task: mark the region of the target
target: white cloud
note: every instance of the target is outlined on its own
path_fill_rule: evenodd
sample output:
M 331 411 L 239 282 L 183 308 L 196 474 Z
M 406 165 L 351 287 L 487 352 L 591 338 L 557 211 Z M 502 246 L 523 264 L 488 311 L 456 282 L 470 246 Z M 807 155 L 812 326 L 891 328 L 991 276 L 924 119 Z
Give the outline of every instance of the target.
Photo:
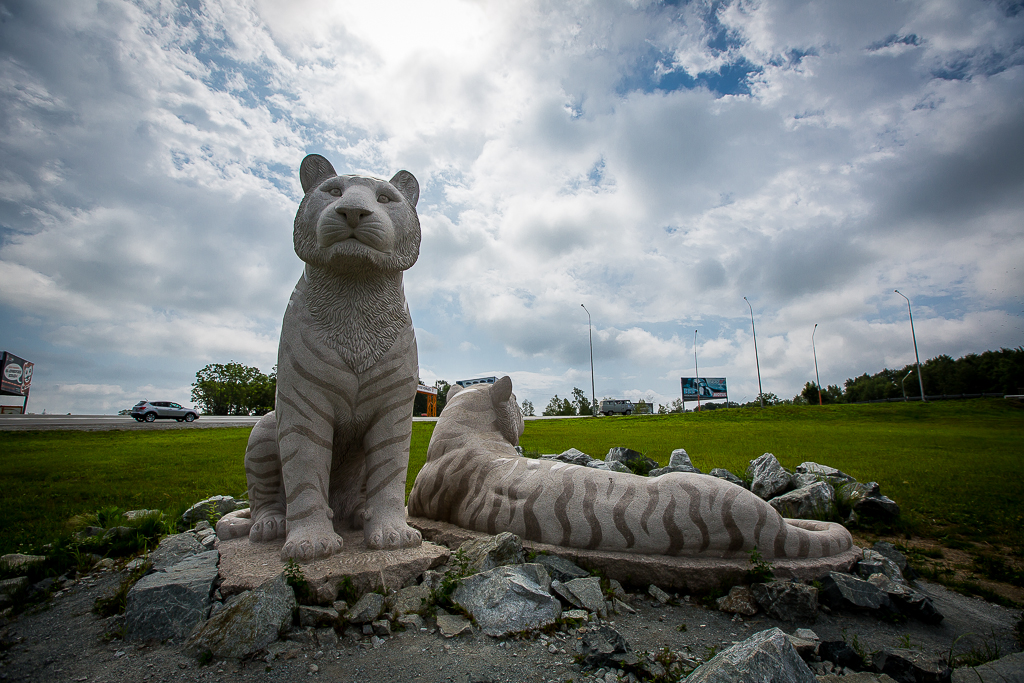
M 385 176 L 406 167 L 421 179 L 422 254 L 405 282 L 420 341 L 421 378 L 455 380 L 488 371 L 512 373 L 518 394 L 540 406 L 590 379 L 585 303 L 593 316 L 597 383 L 624 396 L 674 398 L 680 374 L 691 374 L 695 326 L 702 373 L 728 376 L 735 393 L 757 394 L 746 295 L 755 308 L 764 389 L 790 397 L 807 381 L 810 330 L 816 322 L 823 383 L 907 362 L 902 310 L 889 294 L 897 286 L 913 296 L 923 356 L 1019 345 L 1024 164 L 1020 159 L 1024 19 L 983 1 L 824 3 L 574 4 L 465 2 L 347 5 L 231 0 L 194 5 L 110 0 L 100 6 L 52 0 L 13 8 L 0 30 L 0 316 L 11 320 L 0 342 L 25 356 L 49 357 L 55 385 L 160 386 L 179 392 L 202 364 L 232 359 L 270 369 L 284 305 L 301 267 L 290 246 L 291 219 L 300 196 L 295 167 L 307 151 L 328 155 L 338 169 Z M 97 357 L 117 376 L 100 382 L 74 355 Z M 159 383 L 151 382 L 156 358 L 166 359 Z

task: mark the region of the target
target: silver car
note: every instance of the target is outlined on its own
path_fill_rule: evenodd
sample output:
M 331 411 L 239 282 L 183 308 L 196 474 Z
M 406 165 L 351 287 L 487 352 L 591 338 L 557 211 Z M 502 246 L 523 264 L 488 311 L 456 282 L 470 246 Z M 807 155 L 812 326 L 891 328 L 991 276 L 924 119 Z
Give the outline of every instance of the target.
M 152 422 L 157 419 L 175 419 L 180 422 L 191 422 L 198 418 L 198 413 L 194 410 L 173 402 L 163 401 L 147 401 L 143 400 L 133 407 L 130 414 L 139 422 Z

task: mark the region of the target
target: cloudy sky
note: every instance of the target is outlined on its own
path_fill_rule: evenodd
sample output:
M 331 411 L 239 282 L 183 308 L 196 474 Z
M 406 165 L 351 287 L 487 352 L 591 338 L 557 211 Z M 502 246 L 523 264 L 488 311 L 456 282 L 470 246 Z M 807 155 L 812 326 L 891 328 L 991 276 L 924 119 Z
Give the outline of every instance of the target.
M 291 245 L 292 220 L 301 195 L 296 169 L 306 153 L 321 153 L 343 172 L 383 176 L 407 168 L 421 183 L 422 252 L 404 281 L 419 340 L 421 378 L 428 382 L 510 373 L 518 394 L 542 408 L 552 395 L 590 388 L 587 306 L 592 316 L 597 395 L 667 402 L 679 396 L 679 377 L 694 375 L 694 330 L 701 376 L 727 376 L 733 400 L 753 400 L 758 389 L 747 296 L 754 310 L 763 389 L 790 398 L 813 376 L 812 329 L 823 385 L 914 360 L 906 304 L 894 287 L 911 297 L 922 359 L 1024 344 L 1024 4 L 1020 0 L 646 1 L 641 0 L 333 2 L 257 0 L 0 0 L 0 347 L 37 363 L 29 411 L 112 413 L 143 398 L 188 402 L 196 371 L 208 363 L 234 360 L 269 371 L 274 367 L 282 312 L 302 267 Z

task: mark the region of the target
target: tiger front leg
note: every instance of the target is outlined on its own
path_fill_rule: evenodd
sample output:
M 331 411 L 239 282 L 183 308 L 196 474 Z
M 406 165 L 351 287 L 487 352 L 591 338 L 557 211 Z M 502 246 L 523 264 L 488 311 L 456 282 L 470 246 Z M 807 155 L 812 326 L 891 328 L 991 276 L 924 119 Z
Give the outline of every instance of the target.
M 333 426 L 325 419 L 311 419 L 295 411 L 279 410 L 278 441 L 281 455 L 282 475 L 286 497 L 286 540 L 281 552 L 282 559 L 293 559 L 304 561 L 326 558 L 340 551 L 344 541 L 334 530 L 332 521 L 333 513 L 328 504 L 328 493 L 332 456 Z
M 419 546 L 422 542 L 421 534 L 406 523 L 405 492 L 411 436 L 411 419 L 397 422 L 389 420 L 378 420 L 365 437 L 366 469 L 366 496 L 363 514 L 364 524 L 364 538 L 368 547 L 374 549 L 392 549 Z

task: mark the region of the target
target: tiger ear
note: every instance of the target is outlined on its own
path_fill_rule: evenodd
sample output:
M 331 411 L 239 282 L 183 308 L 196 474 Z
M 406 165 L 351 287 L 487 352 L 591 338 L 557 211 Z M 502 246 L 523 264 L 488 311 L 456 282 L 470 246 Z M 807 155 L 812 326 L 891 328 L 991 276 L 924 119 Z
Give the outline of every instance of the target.
M 317 154 L 310 154 L 305 157 L 301 163 L 300 168 L 300 181 L 304 193 L 308 193 L 311 189 L 316 187 L 325 179 L 336 176 L 337 174 L 331 163 L 325 158 Z
M 458 384 L 454 384 L 449 387 L 446 396 L 446 401 L 450 401 L 453 397 L 464 389 L 464 387 Z
M 419 187 L 418 182 L 414 176 L 409 172 L 405 170 L 399 170 L 389 182 L 400 191 L 403 196 L 407 199 L 411 206 L 415 207 L 418 201 L 419 195 Z
M 501 404 L 508 401 L 512 394 L 512 382 L 509 376 L 503 376 L 492 385 L 491 384 L 490 393 L 492 405 L 496 408 Z

